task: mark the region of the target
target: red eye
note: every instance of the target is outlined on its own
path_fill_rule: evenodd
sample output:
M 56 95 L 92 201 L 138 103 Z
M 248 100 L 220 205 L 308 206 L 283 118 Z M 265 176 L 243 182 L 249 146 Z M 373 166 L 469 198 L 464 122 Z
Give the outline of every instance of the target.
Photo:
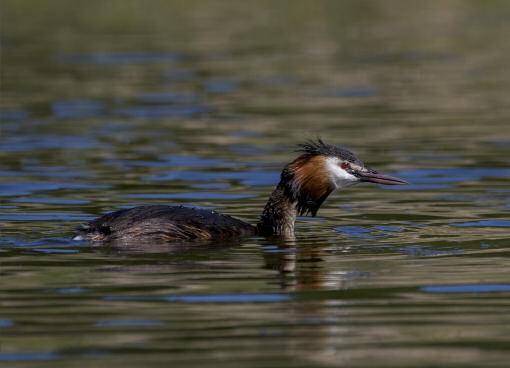
M 350 165 L 348 163 L 344 162 L 342 162 L 341 167 L 342 169 L 346 170 L 350 169 Z

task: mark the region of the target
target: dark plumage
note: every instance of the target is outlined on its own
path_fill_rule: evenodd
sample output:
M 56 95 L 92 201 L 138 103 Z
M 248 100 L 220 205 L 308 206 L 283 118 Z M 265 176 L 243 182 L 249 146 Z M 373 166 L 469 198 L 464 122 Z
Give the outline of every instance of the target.
M 299 143 L 297 152 L 301 152 L 307 156 L 316 156 L 320 155 L 328 157 L 337 157 L 343 160 L 362 166 L 364 165 L 362 161 L 353 153 L 347 149 L 331 145 L 324 143 L 322 139 L 318 138 L 317 141 L 310 140 L 300 145 Z
M 180 206 L 155 205 L 151 206 L 143 206 L 116 211 L 102 216 L 77 229 L 77 233 L 83 237 L 98 241 L 126 241 L 135 239 L 164 241 L 181 240 L 194 240 L 199 239 L 210 240 L 255 235 L 255 227 L 241 220 L 209 210 Z

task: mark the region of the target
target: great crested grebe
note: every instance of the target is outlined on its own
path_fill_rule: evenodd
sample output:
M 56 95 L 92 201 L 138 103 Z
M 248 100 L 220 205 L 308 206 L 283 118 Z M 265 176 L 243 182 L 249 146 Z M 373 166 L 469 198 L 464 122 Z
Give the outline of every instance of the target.
M 77 228 L 76 240 L 86 239 L 96 241 L 125 241 L 142 240 L 161 241 L 190 240 L 214 240 L 258 235 L 265 236 L 279 236 L 283 238 L 293 238 L 296 215 L 316 215 L 321 205 L 333 191 L 362 182 L 369 182 L 387 185 L 408 184 L 405 180 L 381 174 L 368 168 L 349 150 L 324 143 L 320 138 L 317 142 L 311 141 L 299 146 L 300 156 L 284 167 L 279 182 L 269 198 L 263 210 L 258 224 L 254 226 L 241 220 L 209 210 L 181 206 L 161 205 L 141 206 L 109 213 Z

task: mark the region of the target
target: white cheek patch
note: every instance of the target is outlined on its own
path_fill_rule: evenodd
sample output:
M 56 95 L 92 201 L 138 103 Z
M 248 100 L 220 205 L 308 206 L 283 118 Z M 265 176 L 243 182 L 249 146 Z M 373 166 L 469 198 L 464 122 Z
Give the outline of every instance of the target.
M 336 188 L 338 189 L 346 187 L 351 186 L 359 182 L 359 179 L 355 176 L 342 169 L 339 164 L 340 164 L 340 160 L 334 157 L 330 157 L 326 159 L 326 168 L 330 177 L 331 181 L 335 184 Z

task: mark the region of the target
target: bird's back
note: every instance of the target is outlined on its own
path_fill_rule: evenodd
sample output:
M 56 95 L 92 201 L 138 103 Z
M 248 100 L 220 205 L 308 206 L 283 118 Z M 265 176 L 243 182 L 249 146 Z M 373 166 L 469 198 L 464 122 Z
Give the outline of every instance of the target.
M 163 241 L 186 240 L 218 240 L 246 236 L 255 235 L 256 231 L 255 227 L 241 220 L 209 210 L 180 206 L 155 205 L 151 206 L 143 206 L 121 210 L 106 214 L 76 229 L 79 238 L 101 241 L 125 241 L 140 240 Z

